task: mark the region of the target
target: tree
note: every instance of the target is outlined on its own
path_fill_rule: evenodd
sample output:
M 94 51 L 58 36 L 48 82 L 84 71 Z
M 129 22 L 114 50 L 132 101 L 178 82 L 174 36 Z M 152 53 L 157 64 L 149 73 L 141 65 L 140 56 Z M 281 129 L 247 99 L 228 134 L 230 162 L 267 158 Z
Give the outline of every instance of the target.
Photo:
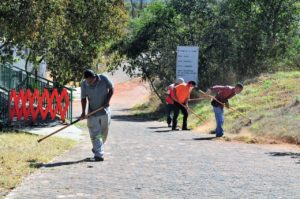
M 118 50 L 121 55 L 126 55 L 126 61 L 129 63 L 125 65 L 124 70 L 132 76 L 139 76 L 144 80 L 149 82 L 152 89 L 161 100 L 163 101 L 162 97 L 163 89 L 167 84 L 173 81 L 174 71 L 169 69 L 171 65 L 175 70 L 175 51 L 170 49 L 176 47 L 174 44 L 179 41 L 173 42 L 172 39 L 177 39 L 177 36 L 167 38 L 163 35 L 167 34 L 169 35 L 176 34 L 176 22 L 174 9 L 169 9 L 165 4 L 159 1 L 156 1 L 146 8 L 140 17 L 131 21 L 130 26 L 131 33 L 124 40 L 113 46 L 113 50 Z
M 127 19 L 126 11 L 122 0 L 104 1 L 106 0 L 78 1 L 57 0 L 53 1 L 48 0 L 44 1 L 29 1 L 15 0 L 11 1 L 5 0 L 0 6 L 0 35 L 3 42 L 2 48 L 10 49 L 13 46 L 21 49 L 26 48 L 30 48 L 30 53 L 27 58 L 34 63 L 41 61 L 41 59 L 45 59 L 48 64 L 48 68 L 55 81 L 64 84 L 70 81 L 80 81 L 83 69 L 87 67 L 92 67 L 99 52 L 110 42 L 123 34 Z
M 176 45 L 195 45 L 200 47 L 199 66 L 200 88 L 205 88 L 214 84 L 228 84 L 243 80 L 248 77 L 252 77 L 262 72 L 273 71 L 275 62 L 287 56 L 287 51 L 297 36 L 297 30 L 299 33 L 299 3 L 295 0 L 228 0 L 222 1 L 208 0 L 171 0 L 166 2 L 160 1 L 155 1 L 145 9 L 141 15 L 130 23 L 128 37 L 114 45 L 112 49 L 117 50 L 130 63 L 124 69 L 131 75 L 138 69 L 137 75 L 150 82 L 158 96 L 162 96 L 164 87 L 175 80 Z

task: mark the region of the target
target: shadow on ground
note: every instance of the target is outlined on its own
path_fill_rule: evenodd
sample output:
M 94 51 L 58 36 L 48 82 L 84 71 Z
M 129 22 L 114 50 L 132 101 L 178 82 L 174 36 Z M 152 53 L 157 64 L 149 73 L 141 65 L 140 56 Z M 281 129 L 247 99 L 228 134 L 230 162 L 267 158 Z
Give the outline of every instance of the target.
M 170 128 L 172 127 L 162 126 L 157 126 L 153 127 L 146 127 L 149 129 L 161 129 L 166 128 Z
M 295 163 L 300 164 L 300 153 L 288 152 L 272 152 L 268 153 L 265 153 L 271 156 L 278 157 L 290 156 L 292 158 L 297 159 L 297 162 Z
M 197 138 L 193 138 L 193 140 L 198 141 L 202 141 L 213 140 L 217 138 L 214 136 L 212 137 L 205 137 Z
M 170 129 L 166 130 L 157 130 L 153 132 L 160 133 L 165 133 L 172 132 L 176 132 L 176 131 Z
M 90 158 L 86 158 L 81 160 L 75 161 L 58 162 L 50 163 L 46 164 L 38 162 L 35 160 L 31 160 L 27 161 L 31 164 L 29 166 L 32 168 L 42 168 L 40 167 L 49 168 L 63 166 L 71 165 L 85 162 L 96 162 L 92 159 Z
M 123 121 L 136 122 L 154 121 L 154 119 L 153 118 L 149 118 L 133 115 L 112 115 L 111 119 L 119 121 Z

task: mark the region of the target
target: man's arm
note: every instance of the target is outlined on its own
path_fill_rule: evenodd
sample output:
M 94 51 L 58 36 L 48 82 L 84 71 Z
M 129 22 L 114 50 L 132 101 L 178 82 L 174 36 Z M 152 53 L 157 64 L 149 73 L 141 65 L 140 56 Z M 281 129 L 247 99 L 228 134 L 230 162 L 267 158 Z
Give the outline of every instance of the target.
M 114 90 L 113 88 L 110 88 L 108 91 L 106 102 L 104 104 L 105 107 L 109 107 L 111 98 L 113 96 Z
M 86 98 L 82 98 L 84 99 L 81 99 L 81 104 L 82 110 L 81 119 L 84 119 L 85 115 L 86 105 L 87 101 Z

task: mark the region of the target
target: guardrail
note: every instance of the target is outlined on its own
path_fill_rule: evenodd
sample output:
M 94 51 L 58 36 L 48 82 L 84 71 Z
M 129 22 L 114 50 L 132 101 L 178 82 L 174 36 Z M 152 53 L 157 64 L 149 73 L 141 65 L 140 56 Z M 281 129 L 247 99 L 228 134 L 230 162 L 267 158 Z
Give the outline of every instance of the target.
M 69 102 L 70 105 L 66 115 L 66 119 L 68 119 L 71 123 L 72 121 L 73 109 L 72 105 L 73 97 L 73 89 L 68 87 L 62 86 L 54 82 L 39 76 L 37 76 L 29 72 L 9 64 L 0 64 L 0 87 L 7 90 L 8 91 L 15 89 L 18 91 L 21 89 L 25 89 L 23 90 L 30 89 L 32 92 L 34 89 L 38 89 L 40 94 L 41 93 L 42 93 L 44 88 L 46 88 L 51 92 L 55 87 L 59 90 L 63 89 L 63 88 L 67 89 L 69 97 L 70 103 Z M 47 103 L 42 106 L 47 107 Z

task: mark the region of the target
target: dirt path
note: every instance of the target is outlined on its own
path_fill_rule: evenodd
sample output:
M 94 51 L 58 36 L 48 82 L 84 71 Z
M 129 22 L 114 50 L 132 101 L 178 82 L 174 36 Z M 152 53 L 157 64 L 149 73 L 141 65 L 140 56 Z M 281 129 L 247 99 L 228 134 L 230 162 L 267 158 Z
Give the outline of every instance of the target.
M 46 164 L 37 172 L 25 179 L 21 185 L 10 193 L 7 198 L 93 198 L 97 199 L 102 198 L 160 198 L 193 198 L 197 199 L 202 198 L 300 198 L 300 153 L 289 148 L 284 149 L 280 147 L 260 145 L 251 145 L 218 141 L 208 135 L 201 135 L 186 131 L 171 131 L 162 123 L 137 119 L 130 115 L 127 109 L 147 96 L 147 89 L 136 80 L 116 85 L 116 94 L 113 99 L 112 104 L 113 112 L 111 130 L 105 149 L 105 162 L 87 162 L 83 160 L 91 155 L 91 145 L 88 139 L 83 140 L 77 147 L 57 158 L 52 163 Z

